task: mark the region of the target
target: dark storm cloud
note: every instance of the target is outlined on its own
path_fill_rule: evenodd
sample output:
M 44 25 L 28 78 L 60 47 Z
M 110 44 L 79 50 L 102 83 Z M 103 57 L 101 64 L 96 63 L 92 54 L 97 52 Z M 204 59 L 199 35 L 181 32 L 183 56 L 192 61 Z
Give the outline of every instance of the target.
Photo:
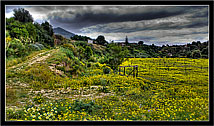
M 113 25 L 109 24 L 96 25 L 96 27 L 92 26 L 92 27 L 85 28 L 84 27 L 83 31 L 97 31 L 98 29 L 102 32 L 119 32 L 123 31 L 127 33 L 136 31 L 151 30 L 165 30 L 172 29 L 193 28 L 197 28 L 201 27 L 208 26 L 208 12 L 206 7 L 202 8 L 203 7 L 184 7 L 180 7 L 175 10 L 177 11 L 172 11 L 174 15 L 170 15 L 165 9 L 163 12 L 156 12 L 158 13 L 153 12 L 148 14 L 138 14 L 141 15 L 145 15 L 143 16 L 138 16 L 141 17 L 151 17 L 146 19 L 140 20 L 128 20 L 130 21 L 123 23 L 125 22 L 119 23 L 120 24 L 113 22 L 118 26 L 113 27 L 111 26 Z M 133 14 L 134 16 L 137 14 Z
M 150 41 L 150 43 L 159 41 L 159 43 L 174 43 L 172 42 L 183 43 L 187 42 L 197 39 L 204 40 L 208 40 L 208 6 L 115 6 L 110 6 L 22 6 L 31 13 L 36 22 L 40 22 L 40 23 L 46 20 L 50 22 L 53 27 L 61 27 L 71 32 L 88 36 L 94 38 L 101 34 L 105 36 L 107 40 L 112 40 L 119 41 L 124 40 L 125 35 L 128 35 L 130 41 L 137 41 L 141 40 Z M 7 7 L 8 18 L 12 14 L 11 12 L 13 7 Z
M 125 22 L 115 23 L 103 24 L 85 28 L 82 29 L 82 32 L 92 32 L 97 31 L 107 33 L 113 32 L 115 33 L 123 31 L 125 33 L 135 32 L 138 31 L 142 31 L 144 32 L 150 30 L 177 30 L 187 28 L 198 28 L 208 26 L 208 22 L 206 18 L 187 18 L 181 17 L 177 16 L 179 17 L 174 18 L 176 17 L 165 18 L 157 19 L 146 21 L 145 20 L 133 22 Z
M 55 25 L 59 24 L 57 23 L 69 24 L 71 29 L 80 29 L 82 28 L 100 24 L 104 24 L 108 23 L 117 22 L 134 21 L 149 20 L 155 19 L 164 18 L 172 16 L 175 16 L 187 13 L 193 13 L 194 18 L 199 17 L 206 17 L 207 13 L 202 12 L 197 14 L 197 12 L 201 12 L 199 11 L 204 8 L 200 7 L 153 7 L 155 6 L 149 7 L 143 7 L 135 9 L 134 7 L 114 7 L 119 9 L 117 10 L 119 11 L 113 11 L 107 6 L 106 8 L 106 6 L 96 10 L 93 10 L 93 8 L 87 7 L 87 9 L 79 11 L 79 9 L 75 8 L 73 9 L 77 11 L 70 11 L 68 7 L 66 17 L 62 15 L 65 15 L 65 12 L 61 11 L 57 11 L 51 14 L 52 16 L 49 17 L 50 21 L 55 23 L 53 24 Z M 160 27 L 168 29 L 167 28 L 167 27 L 160 26 Z
M 99 24 L 115 22 L 133 21 L 145 20 L 149 20 L 153 19 L 166 17 L 176 15 L 182 13 L 180 12 L 175 12 L 171 13 L 169 12 L 162 11 L 158 12 L 147 13 L 131 14 L 124 14 L 122 15 L 107 13 L 94 14 L 92 13 L 76 14 L 75 20 L 65 20 L 61 18 L 56 17 L 53 17 L 53 19 L 57 19 L 59 22 L 68 23 L 78 23 L 82 22 L 84 23 L 88 22 L 90 24 Z
M 163 18 L 180 15 L 187 13 L 192 13 L 192 15 L 188 18 L 207 17 L 208 13 L 206 7 L 194 6 L 161 6 L 106 6 L 94 6 L 96 7 L 90 6 L 22 6 L 31 12 L 35 12 L 38 14 L 42 14 L 40 15 L 46 14 L 46 19 L 50 21 L 54 27 L 56 27 L 60 24 L 61 25 L 63 24 L 68 29 L 80 29 L 82 28 L 100 24 L 105 24 L 115 22 L 137 21 L 148 20 Z M 167 23 L 165 23 L 160 26 L 156 27 L 150 26 L 152 27 L 145 27 L 144 29 L 146 30 L 158 28 L 163 29 L 167 29 Z M 206 21 L 203 21 L 203 23 L 194 23 L 186 26 L 187 27 L 197 27 L 200 25 L 207 25 Z M 7 8 L 7 12 L 11 11 L 11 8 L 14 8 L 14 6 L 10 6 L 8 7 Z M 172 26 L 168 28 L 176 28 L 176 26 Z M 125 32 L 130 32 L 133 30 L 128 30 Z M 185 26 L 182 26 L 179 28 L 185 27 Z M 118 32 L 118 28 L 116 31 Z
M 54 17 L 50 19 L 51 22 L 55 22 L 56 26 L 59 23 L 69 24 L 71 28 L 76 29 L 80 29 L 82 28 L 91 26 L 99 24 L 104 24 L 113 22 L 117 22 L 132 21 L 147 20 L 154 19 L 167 16 L 174 15 L 171 13 L 167 13 L 167 14 L 164 12 L 157 12 L 159 13 L 151 14 L 153 13 L 139 14 L 126 14 L 122 15 L 112 14 L 96 14 L 86 13 L 82 15 L 78 14 L 76 15 L 75 19 L 72 19 L 72 20 L 68 18 L 66 19 L 59 17 Z M 126 32 L 128 32 L 127 30 Z

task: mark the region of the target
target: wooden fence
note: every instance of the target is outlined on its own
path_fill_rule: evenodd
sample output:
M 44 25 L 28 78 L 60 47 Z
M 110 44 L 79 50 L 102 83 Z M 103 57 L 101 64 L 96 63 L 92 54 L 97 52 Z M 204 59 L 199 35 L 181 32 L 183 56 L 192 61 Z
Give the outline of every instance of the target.
M 137 77 L 138 75 L 138 65 L 134 65 L 136 66 L 119 66 L 119 75 L 124 76 L 126 76 L 126 68 L 129 67 L 133 68 L 129 74 L 128 75 L 128 76 L 132 74 L 134 76 L 132 77 Z M 121 74 L 121 70 L 123 69 L 123 74 Z

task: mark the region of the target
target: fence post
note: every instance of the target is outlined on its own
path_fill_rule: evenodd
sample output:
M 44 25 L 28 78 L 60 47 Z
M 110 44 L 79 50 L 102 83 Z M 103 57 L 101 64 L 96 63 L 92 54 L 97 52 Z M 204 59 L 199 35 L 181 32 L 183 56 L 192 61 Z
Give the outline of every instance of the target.
M 138 65 L 136 68 L 136 73 L 137 71 L 136 76 L 137 78 L 138 74 Z
M 124 77 L 125 75 L 125 66 L 124 68 Z
M 122 75 L 126 76 L 126 72 L 125 68 L 128 67 L 133 67 L 133 72 L 132 70 L 131 73 L 127 74 L 130 75 L 132 74 L 132 71 L 133 73 L 133 77 L 137 77 L 138 75 L 138 65 L 133 66 L 119 66 L 119 70 L 119 75 L 124 76 Z M 122 74 L 120 74 L 122 72 L 121 68 L 123 67 L 124 69 L 124 73 Z

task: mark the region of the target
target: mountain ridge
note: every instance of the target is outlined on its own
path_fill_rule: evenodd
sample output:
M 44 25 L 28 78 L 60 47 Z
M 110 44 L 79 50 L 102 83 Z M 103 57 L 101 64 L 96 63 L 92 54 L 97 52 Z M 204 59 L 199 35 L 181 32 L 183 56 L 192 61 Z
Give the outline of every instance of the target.
M 54 34 L 58 34 L 63 36 L 68 39 L 70 39 L 71 36 L 72 38 L 75 34 L 68 31 L 60 27 L 55 28 L 53 30 Z

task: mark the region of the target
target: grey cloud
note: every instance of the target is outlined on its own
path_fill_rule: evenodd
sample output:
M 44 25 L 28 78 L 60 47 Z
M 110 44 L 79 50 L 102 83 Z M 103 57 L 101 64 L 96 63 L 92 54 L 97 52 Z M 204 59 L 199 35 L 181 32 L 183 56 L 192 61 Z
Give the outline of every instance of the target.
M 54 27 L 61 27 L 69 31 L 74 33 L 87 35 L 95 39 L 99 34 L 103 34 L 107 39 L 116 40 L 124 40 L 125 35 L 128 35 L 130 41 L 144 40 L 149 43 L 155 42 L 166 43 L 183 43 L 191 41 L 194 39 L 204 40 L 209 38 L 205 37 L 208 35 L 208 7 L 204 6 L 16 6 L 19 7 L 23 7 L 31 13 L 36 21 L 48 20 Z M 13 7 L 6 8 L 6 13 L 11 12 Z
M 145 20 L 149 20 L 167 17 L 179 15 L 189 12 L 197 12 L 203 8 L 204 7 L 172 7 L 166 6 L 168 7 L 150 6 L 66 6 L 60 7 L 56 6 L 58 7 L 44 7 L 34 8 L 35 10 L 39 9 L 40 11 L 45 9 L 48 16 L 48 20 L 52 21 L 56 27 L 58 23 L 64 24 L 68 24 L 70 25 L 70 29 L 80 29 L 84 27 L 87 27 L 99 24 L 111 23 L 114 22 L 135 21 Z
M 174 29 L 172 30 L 187 28 L 198 28 L 206 26 L 208 26 L 208 23 L 207 18 L 187 18 L 186 16 L 180 15 L 182 16 L 175 16 L 166 18 L 162 18 L 151 20 L 145 20 L 132 22 L 132 21 L 127 22 L 113 23 L 97 25 L 81 29 L 83 33 L 84 32 L 92 32 L 97 31 L 106 33 L 115 32 L 113 33 L 120 32 L 124 32 L 126 33 L 138 31 L 153 30 L 165 30 Z
M 70 24 L 80 28 L 86 27 L 99 24 L 103 24 L 107 23 L 116 22 L 133 21 L 148 20 L 164 17 L 169 17 L 169 16 L 181 14 L 181 12 L 171 12 L 161 11 L 161 10 L 157 12 L 135 13 L 129 14 L 125 14 L 119 15 L 121 14 L 107 13 L 90 13 L 90 10 L 89 12 L 81 13 L 73 14 L 75 13 L 70 13 L 70 18 L 68 14 L 65 20 L 64 12 L 53 13 L 53 16 L 52 16 L 48 19 L 53 20 L 60 23 Z M 76 25 L 77 24 L 79 25 Z

